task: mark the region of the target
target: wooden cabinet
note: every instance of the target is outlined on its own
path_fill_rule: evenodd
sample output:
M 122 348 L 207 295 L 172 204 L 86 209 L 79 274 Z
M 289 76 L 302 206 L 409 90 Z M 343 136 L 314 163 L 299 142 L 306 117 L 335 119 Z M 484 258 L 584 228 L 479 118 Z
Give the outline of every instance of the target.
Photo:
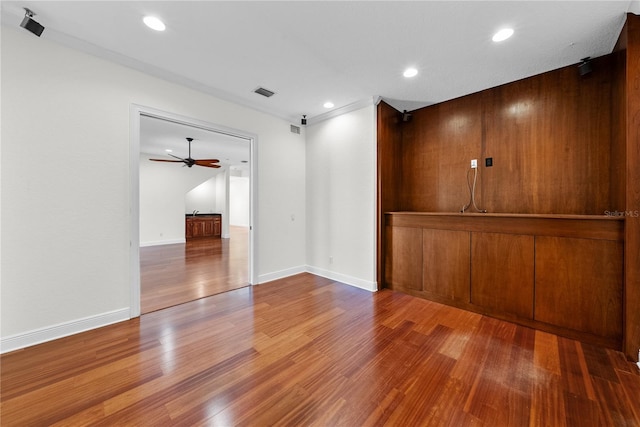
M 489 310 L 528 319 L 533 319 L 534 259 L 534 240 L 533 236 L 496 233 L 481 233 L 472 233 L 471 256 L 472 261 L 471 292 L 471 303 Z
M 210 215 L 205 215 L 187 216 L 185 220 L 185 238 L 189 239 L 205 237 L 221 237 L 221 215 L 217 214 L 212 214 Z
M 553 237 L 537 237 L 536 242 L 536 305 L 535 320 L 612 339 L 618 339 L 622 329 L 623 255 L 623 242 Z
M 438 300 L 442 299 L 470 303 L 470 254 L 469 250 L 470 240 L 470 233 L 465 231 L 459 231 L 428 229 L 422 229 L 423 243 L 423 289 L 426 295 Z
M 221 225 L 222 227 L 221 221 L 221 217 L 219 216 L 215 216 L 213 222 L 213 228 L 212 233 L 213 231 L 213 236 L 220 237 L 221 235 Z
M 623 242 L 624 222 L 616 218 L 593 216 L 478 214 L 439 214 L 399 212 L 385 215 L 385 286 L 398 291 L 584 341 L 613 348 L 621 348 L 623 318 Z
M 422 290 L 422 229 L 418 228 L 393 228 L 389 227 L 387 231 L 388 240 L 387 238 L 386 281 L 390 288 L 407 291 L 408 290 Z

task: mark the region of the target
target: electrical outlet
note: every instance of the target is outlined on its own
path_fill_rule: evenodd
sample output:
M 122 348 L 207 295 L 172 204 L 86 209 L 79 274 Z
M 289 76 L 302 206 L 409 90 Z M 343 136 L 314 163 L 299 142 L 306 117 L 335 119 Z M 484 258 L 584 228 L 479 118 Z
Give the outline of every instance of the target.
M 485 166 L 488 167 L 492 167 L 493 165 L 493 158 L 491 157 L 489 157 L 485 159 Z
M 477 159 L 472 159 L 471 162 L 471 168 L 477 168 Z

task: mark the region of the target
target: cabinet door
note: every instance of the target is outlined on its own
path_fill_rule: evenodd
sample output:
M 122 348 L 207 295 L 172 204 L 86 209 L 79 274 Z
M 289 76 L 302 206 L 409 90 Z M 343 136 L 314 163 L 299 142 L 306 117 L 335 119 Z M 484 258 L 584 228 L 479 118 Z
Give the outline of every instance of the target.
M 471 237 L 472 241 L 471 248 L 471 302 L 493 313 L 509 314 L 524 318 L 533 319 L 534 277 L 534 237 L 526 235 L 517 235 L 494 233 L 477 233 L 473 232 Z
M 198 219 L 194 219 L 192 222 L 193 226 L 192 227 L 192 237 L 195 238 L 202 237 L 204 232 L 203 221 L 202 221 Z
M 221 235 L 221 218 L 219 217 L 215 217 L 213 221 L 213 236 L 218 237 L 222 236 Z
M 212 218 L 208 218 L 203 220 L 203 236 L 206 237 L 212 237 L 214 234 L 214 221 Z
M 470 303 L 470 232 L 428 229 L 423 229 L 423 290 L 432 294 L 452 300 Z
M 193 237 L 193 223 L 191 219 L 186 219 L 185 222 L 185 238 L 188 239 Z
M 418 228 L 396 227 L 386 227 L 386 239 L 385 282 L 387 287 L 396 290 L 422 290 L 422 229 Z
M 623 243 L 614 241 L 552 237 L 536 237 L 536 305 L 535 320 L 607 338 L 618 339 L 622 337 Z

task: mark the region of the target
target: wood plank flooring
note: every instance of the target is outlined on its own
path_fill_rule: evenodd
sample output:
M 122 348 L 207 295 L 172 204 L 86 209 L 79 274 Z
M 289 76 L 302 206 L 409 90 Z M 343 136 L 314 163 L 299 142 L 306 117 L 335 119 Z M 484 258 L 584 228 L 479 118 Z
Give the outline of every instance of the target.
M 2 368 L 0 408 L 3 426 L 114 426 L 204 426 L 499 426 L 640 426 L 640 374 L 638 368 L 619 353 L 388 290 L 372 293 L 305 273 L 259 286 L 243 288 L 147 314 L 139 318 L 3 355 L 0 360 Z
M 248 285 L 248 227 L 230 226 L 230 239 L 212 238 L 189 239 L 186 244 L 175 244 L 145 247 L 140 248 L 141 300 L 141 312 L 146 313 L 246 286 Z

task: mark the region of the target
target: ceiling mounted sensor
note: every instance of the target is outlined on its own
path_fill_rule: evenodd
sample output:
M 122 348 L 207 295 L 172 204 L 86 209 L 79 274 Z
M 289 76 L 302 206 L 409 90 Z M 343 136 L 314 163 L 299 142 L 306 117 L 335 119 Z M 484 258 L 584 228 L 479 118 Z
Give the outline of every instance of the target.
M 578 66 L 579 75 L 581 76 L 585 76 L 589 74 L 593 71 L 592 65 L 590 56 L 585 58 L 582 58 L 580 63 Z
M 307 125 L 307 120 L 306 115 L 302 115 L 301 124 L 302 125 Z
M 168 155 L 178 160 L 160 159 L 148 159 L 152 161 L 165 162 L 182 163 L 190 168 L 194 165 L 213 168 L 220 168 L 221 166 L 217 164 L 220 161 L 217 159 L 200 159 L 198 160 L 191 158 L 191 142 L 195 139 L 188 137 L 186 139 L 188 142 L 188 158 L 181 158 L 168 153 Z
M 45 28 L 45 27 L 33 19 L 32 19 L 35 14 L 34 12 L 27 8 L 24 8 L 25 12 L 25 16 L 22 21 L 20 25 L 21 27 L 26 29 L 35 35 L 40 37 Z
M 258 87 L 258 88 L 254 90 L 254 93 L 267 97 L 267 98 L 272 96 L 276 93 L 274 92 L 262 87 Z

